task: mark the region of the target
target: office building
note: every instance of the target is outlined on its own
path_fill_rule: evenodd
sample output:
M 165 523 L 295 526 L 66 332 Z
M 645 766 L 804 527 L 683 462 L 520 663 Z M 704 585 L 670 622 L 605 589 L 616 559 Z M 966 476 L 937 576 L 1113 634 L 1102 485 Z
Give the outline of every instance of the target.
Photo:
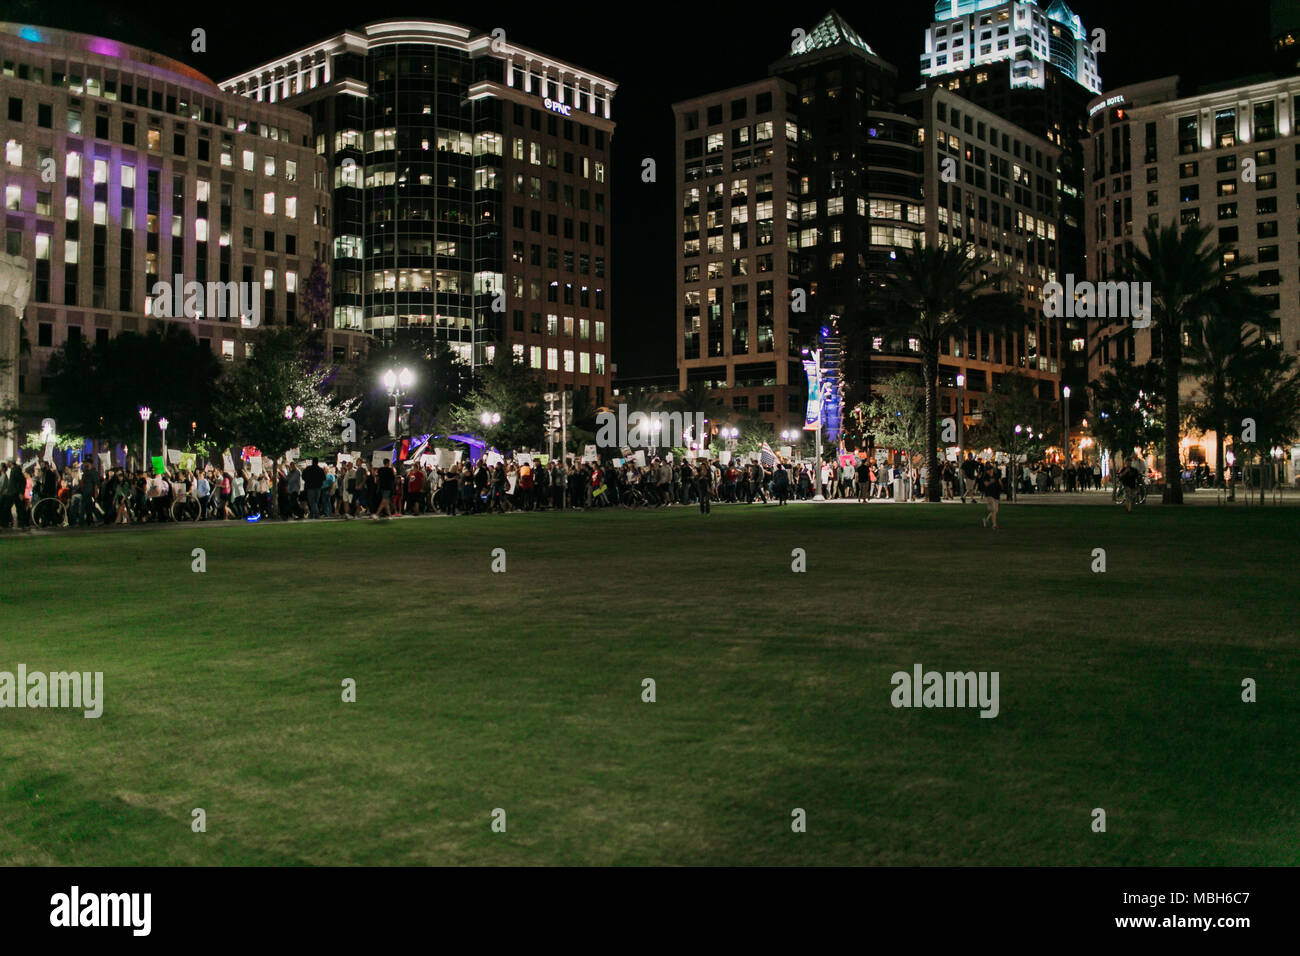
M 154 316 L 154 283 L 184 281 L 258 284 L 261 323 L 300 321 L 299 285 L 308 278 L 314 261 L 328 259 L 330 202 L 325 165 L 313 147 L 310 120 L 298 111 L 233 96 L 185 64 L 127 44 L 60 30 L 0 23 L 0 135 L 5 154 L 0 167 L 0 187 L 4 191 L 6 252 L 30 263 L 30 291 L 22 329 L 31 348 L 19 361 L 19 390 L 25 428 L 41 417 L 44 373 L 52 350 L 71 340 L 102 341 L 121 332 L 144 332 L 162 322 L 186 322 L 196 337 L 229 362 L 244 355 L 243 330 L 252 312 L 217 315 L 201 304 L 198 316 L 165 318 Z M 336 359 L 352 358 L 360 346 L 353 335 L 326 333 L 325 346 Z
M 334 205 L 332 261 L 334 326 L 364 331 L 387 341 L 441 341 L 474 367 L 492 362 L 500 348 L 544 374 L 551 387 L 577 390 L 601 405 L 608 394 L 611 370 L 610 167 L 614 81 L 507 39 L 503 30 L 485 31 L 432 20 L 387 20 L 348 30 L 247 70 L 223 82 L 223 89 L 255 102 L 296 108 L 313 122 L 315 150 L 328 166 Z

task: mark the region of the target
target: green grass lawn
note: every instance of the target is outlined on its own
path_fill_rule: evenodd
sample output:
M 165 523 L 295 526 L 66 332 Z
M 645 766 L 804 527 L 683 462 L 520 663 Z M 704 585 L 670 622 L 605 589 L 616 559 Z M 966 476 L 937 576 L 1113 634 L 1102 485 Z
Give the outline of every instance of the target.
M 980 528 L 981 506 L 720 507 L 707 519 L 690 510 L 253 526 L 230 524 L 0 537 L 0 669 L 104 671 L 104 716 L 90 721 L 74 710 L 0 710 L 0 862 L 11 865 L 660 864 L 1294 865 L 1300 862 L 1300 711 L 1294 559 L 1300 511 L 1006 506 L 998 533 Z M 890 676 L 919 662 L 928 670 L 1000 672 L 1000 716 L 982 720 L 975 709 L 893 709 Z M 1244 677 L 1258 681 L 1258 704 L 1241 702 Z M 806 549 L 807 573 L 791 572 L 791 549 Z M 507 550 L 507 573 L 491 573 L 493 548 Z M 807 833 L 791 832 L 792 809 L 807 811 Z M 206 573 L 191 572 L 192 548 L 206 549 Z M 191 832 L 194 807 L 207 811 L 207 833 Z M 1090 571 L 1096 547 L 1107 549 L 1107 573 Z M 491 832 L 493 808 L 507 811 L 507 832 Z M 657 702 L 641 702 L 644 677 L 657 681 Z M 1095 807 L 1107 811 L 1107 833 L 1091 832 Z M 343 678 L 357 681 L 357 702 L 341 701 Z

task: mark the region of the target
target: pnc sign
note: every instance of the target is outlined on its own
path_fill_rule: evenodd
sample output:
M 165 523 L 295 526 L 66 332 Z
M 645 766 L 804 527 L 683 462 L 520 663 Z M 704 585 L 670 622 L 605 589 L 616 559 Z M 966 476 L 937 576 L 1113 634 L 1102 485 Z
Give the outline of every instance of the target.
M 545 97 L 543 101 L 545 109 L 567 117 L 571 116 L 572 106 Z

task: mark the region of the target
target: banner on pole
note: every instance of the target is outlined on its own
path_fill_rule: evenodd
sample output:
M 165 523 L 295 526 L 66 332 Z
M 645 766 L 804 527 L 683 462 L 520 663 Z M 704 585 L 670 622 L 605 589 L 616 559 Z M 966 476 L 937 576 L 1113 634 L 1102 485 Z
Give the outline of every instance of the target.
M 816 430 L 819 426 L 821 419 L 822 390 L 817 361 L 811 358 L 805 358 L 802 363 L 806 374 L 808 385 L 808 394 L 804 430 Z

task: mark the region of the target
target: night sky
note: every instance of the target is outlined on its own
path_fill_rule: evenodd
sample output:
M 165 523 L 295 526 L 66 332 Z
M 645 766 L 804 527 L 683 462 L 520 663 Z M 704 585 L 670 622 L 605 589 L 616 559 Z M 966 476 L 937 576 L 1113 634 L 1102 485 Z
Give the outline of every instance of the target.
M 674 368 L 674 244 L 672 102 L 766 76 L 767 66 L 787 52 L 794 27 L 810 30 L 830 7 L 746 2 L 547 4 L 514 2 L 475 4 L 369 2 L 362 4 L 122 4 L 61 0 L 0 0 L 0 20 L 49 26 L 102 36 L 145 47 L 192 65 L 217 81 L 349 27 L 396 16 L 440 19 L 485 29 L 503 27 L 511 40 L 606 75 L 621 84 L 614 100 L 613 237 L 613 347 L 620 376 L 668 373 Z M 1193 83 L 1215 83 L 1264 71 L 1269 50 L 1268 0 L 1173 2 L 1169 0 L 1078 0 L 1071 5 L 1088 30 L 1107 30 L 1107 51 L 1099 57 L 1103 84 L 1110 87 L 1177 73 Z M 842 4 L 839 10 L 877 53 L 898 67 L 905 86 L 917 85 L 924 30 L 934 17 L 932 0 L 898 0 L 892 3 Z M 190 33 L 195 26 L 207 29 L 207 53 L 190 52 Z M 642 158 L 657 159 L 659 182 L 641 183 Z

